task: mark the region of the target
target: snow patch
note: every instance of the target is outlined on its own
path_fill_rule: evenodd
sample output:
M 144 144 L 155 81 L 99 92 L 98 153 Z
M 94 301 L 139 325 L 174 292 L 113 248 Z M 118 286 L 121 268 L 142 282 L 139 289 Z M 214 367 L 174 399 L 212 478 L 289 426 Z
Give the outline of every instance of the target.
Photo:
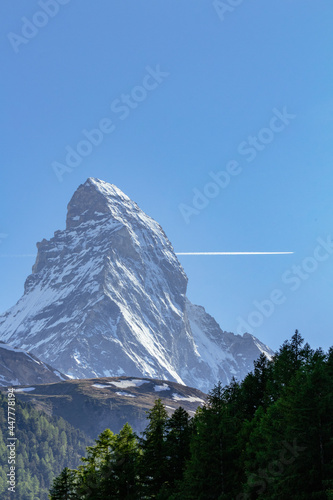
M 139 387 L 144 384 L 149 383 L 149 381 L 145 380 L 136 379 L 132 379 L 132 382 L 138 387 Z
M 126 380 L 114 381 L 110 382 L 110 384 L 115 386 L 116 387 L 126 389 L 124 388 L 134 387 L 138 387 L 145 383 L 147 383 L 147 381 L 144 381 L 136 379 L 131 379 L 133 380 Z
M 172 397 L 175 401 L 182 400 L 189 402 L 198 402 L 203 403 L 206 402 L 202 399 L 198 397 L 190 396 L 182 396 L 176 393 L 174 393 L 173 392 Z
M 63 377 L 62 376 L 59 371 L 55 370 L 53 370 L 53 373 L 61 379 L 61 380 L 65 381 L 66 379 Z
M 154 390 L 155 392 L 159 392 L 163 391 L 170 390 L 170 388 L 167 384 L 163 383 L 163 385 L 156 385 L 154 386 Z
M 118 394 L 116 395 L 131 397 L 137 397 L 134 395 L 123 391 L 119 391 L 115 393 Z

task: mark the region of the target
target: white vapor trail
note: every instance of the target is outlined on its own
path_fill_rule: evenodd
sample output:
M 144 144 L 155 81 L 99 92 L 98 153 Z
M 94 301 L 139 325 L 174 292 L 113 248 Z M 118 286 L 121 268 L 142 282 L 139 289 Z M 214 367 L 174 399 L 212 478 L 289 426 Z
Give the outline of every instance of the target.
M 176 252 L 176 255 L 279 255 L 288 254 L 292 254 L 295 252 Z
M 176 252 L 176 255 L 232 255 L 277 255 L 294 254 L 294 252 Z M 36 255 L 34 254 L 0 254 L 0 257 L 36 257 Z

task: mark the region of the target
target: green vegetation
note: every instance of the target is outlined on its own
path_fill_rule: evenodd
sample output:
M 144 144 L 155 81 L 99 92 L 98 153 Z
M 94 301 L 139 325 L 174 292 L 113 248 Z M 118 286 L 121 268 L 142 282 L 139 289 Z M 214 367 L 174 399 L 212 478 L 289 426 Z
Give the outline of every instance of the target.
M 108 499 L 129 500 L 149 499 L 166 500 L 286 500 L 333 499 L 333 348 L 326 354 L 319 350 L 313 351 L 296 331 L 290 342 L 284 343 L 271 363 L 263 354 L 255 363 L 254 370 L 240 384 L 234 380 L 226 388 L 218 384 L 209 395 L 206 403 L 191 420 L 181 407 L 169 418 L 160 399 L 148 413 L 148 425 L 142 437 L 136 437 L 127 423 L 117 436 L 109 430 L 104 431 L 88 450 L 88 456 L 76 470 L 64 469 L 54 482 L 50 494 L 51 500 L 67 499 L 88 500 Z
M 18 500 L 47 500 L 49 490 L 53 480 L 66 465 L 73 468 L 78 466 L 80 459 L 85 453 L 86 447 L 92 442 L 83 433 L 75 429 L 62 418 L 51 417 L 33 408 L 29 405 L 16 400 L 15 409 L 15 419 L 16 453 L 15 462 L 16 482 L 15 493 L 8 492 L 7 475 L 9 471 L 8 459 L 9 455 L 8 448 L 7 397 L 0 395 L 0 499 L 7 500 L 14 498 Z

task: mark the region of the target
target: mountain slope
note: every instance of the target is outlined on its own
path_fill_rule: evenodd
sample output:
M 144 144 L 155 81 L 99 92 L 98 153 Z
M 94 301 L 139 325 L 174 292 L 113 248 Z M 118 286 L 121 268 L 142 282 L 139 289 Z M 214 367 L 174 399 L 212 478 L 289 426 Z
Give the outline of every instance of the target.
M 143 432 L 147 424 L 145 411 L 152 408 L 156 399 L 160 398 L 170 415 L 176 409 L 181 406 L 193 416 L 197 407 L 205 402 L 207 396 L 200 391 L 174 382 L 166 382 L 161 380 L 125 377 L 116 377 L 80 380 L 73 380 L 57 383 L 19 387 L 15 392 L 16 398 L 34 405 L 37 409 L 41 409 L 50 415 L 61 417 L 75 427 L 94 439 L 106 428 L 110 429 L 117 434 L 127 421 L 137 433 Z
M 62 380 L 67 380 L 66 376 L 45 363 L 41 361 L 32 354 L 21 349 L 11 347 L 11 346 L 0 341 L 0 386 L 7 386 L 33 384 L 37 384 L 55 382 Z
M 253 360 L 263 351 L 271 354 L 269 349 L 252 336 L 237 336 L 222 331 L 219 326 L 202 308 L 190 304 L 186 297 L 187 278 L 161 226 L 146 214 L 131 200 L 115 186 L 90 177 L 74 194 L 69 204 L 65 230 L 55 232 L 53 238 L 37 244 L 38 254 L 32 273 L 26 280 L 24 295 L 15 306 L 0 317 L 0 338 L 22 348 L 31 350 L 41 359 L 74 378 L 128 375 L 167 379 L 195 387 L 207 392 L 219 379 L 226 384 L 232 376 L 242 379 L 252 367 Z

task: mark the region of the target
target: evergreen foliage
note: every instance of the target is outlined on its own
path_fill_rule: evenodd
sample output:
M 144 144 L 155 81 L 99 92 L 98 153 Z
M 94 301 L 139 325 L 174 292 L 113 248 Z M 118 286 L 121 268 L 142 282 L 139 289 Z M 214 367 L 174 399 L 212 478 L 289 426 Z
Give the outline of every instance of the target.
M 234 380 L 224 388 L 219 382 L 209 394 L 206 402 L 191 419 L 183 408 L 178 408 L 170 418 L 160 399 L 156 400 L 154 407 L 147 412 L 148 424 L 141 438 L 137 437 L 127 423 L 117 435 L 106 429 L 96 440 L 94 446 L 87 447 L 87 455 L 77 469 L 69 469 L 69 462 L 54 481 L 50 494 L 50 500 L 72 499 L 79 500 L 150 500 L 270 500 L 285 499 L 302 500 L 333 499 L 333 348 L 326 354 L 321 349 L 311 350 L 297 330 L 290 341 L 286 341 L 270 362 L 263 354 L 255 363 L 253 371 L 240 383 Z M 55 450 L 38 441 L 38 451 L 33 446 L 29 451 L 29 459 L 34 467 L 43 467 L 54 458 Z M 43 498 L 30 492 L 38 491 L 31 470 L 27 469 L 26 496 L 18 498 Z M 72 438 L 65 429 L 58 428 L 57 444 L 64 449 Z M 26 433 L 40 436 L 45 422 L 32 422 Z
M 97 489 L 92 496 L 83 496 L 77 488 L 78 499 L 110 499 L 205 500 L 267 500 L 288 499 L 301 500 L 333 498 L 333 348 L 326 354 L 319 350 L 313 351 L 296 330 L 290 341 L 286 341 L 270 362 L 264 354 L 255 362 L 253 371 L 240 383 L 234 380 L 224 388 L 219 382 L 209 394 L 205 405 L 199 409 L 191 420 L 185 410 L 180 408 L 169 418 L 161 400 L 157 400 L 154 407 L 148 412 L 148 424 L 142 438 L 136 440 L 128 423 L 118 436 L 102 433 L 94 448 L 89 448 L 85 466 L 77 471 L 78 484 L 88 472 Z M 112 457 L 121 433 L 124 445 L 118 449 L 117 462 Z M 129 478 L 130 489 L 117 489 L 116 485 Z M 107 459 L 105 440 L 108 436 L 111 456 Z M 91 457 L 104 456 L 97 468 Z M 131 458 L 128 463 L 123 460 L 127 452 Z M 117 465 L 121 464 L 115 473 Z
M 153 408 L 147 412 L 149 422 L 144 433 L 144 437 L 141 441 L 142 456 L 140 462 L 141 489 L 148 498 L 156 498 L 163 485 L 167 480 L 166 472 L 167 462 L 167 454 L 166 439 L 168 414 L 161 400 L 157 399 Z
M 288 499 L 301 500 L 333 498 L 333 348 L 326 354 L 319 350 L 313 351 L 296 330 L 290 341 L 286 341 L 270 362 L 264 354 L 255 362 L 253 371 L 240 383 L 234 380 L 225 387 L 218 383 L 209 394 L 205 405 L 197 410 L 192 420 L 184 409 L 180 408 L 169 418 L 161 400 L 157 400 L 154 407 L 148 412 L 148 425 L 141 439 L 136 439 L 127 423 L 118 436 L 103 433 L 94 447 L 90 448 L 84 465 L 76 471 L 78 485 L 87 474 L 91 474 L 90 482 L 95 481 L 97 490 L 92 495 L 84 496 L 77 487 L 77 499 L 110 499 L 205 500 L 267 500 Z M 120 435 L 124 446 L 117 448 L 117 459 L 113 458 Z M 129 489 L 117 487 L 127 478 Z M 96 457 L 102 457 L 102 462 L 96 463 Z M 129 461 L 125 462 L 125 456 L 131 456 Z
M 52 417 L 35 409 L 31 405 L 23 403 L 16 399 L 15 410 L 15 417 L 16 455 L 15 459 L 16 483 L 15 493 L 8 492 L 7 475 L 9 471 L 8 458 L 8 448 L 7 397 L 0 393 L 0 499 L 7 500 L 14 498 L 18 500 L 47 500 L 50 487 L 54 478 L 61 472 L 64 467 L 77 467 L 87 447 L 91 440 L 81 432 L 75 429 L 62 418 Z
M 68 500 L 72 500 L 76 498 L 76 495 L 73 494 L 75 481 L 75 472 L 65 467 L 65 468 L 58 477 L 54 481 L 52 489 L 51 487 L 50 496 L 55 500 L 61 500 L 63 499 Z

